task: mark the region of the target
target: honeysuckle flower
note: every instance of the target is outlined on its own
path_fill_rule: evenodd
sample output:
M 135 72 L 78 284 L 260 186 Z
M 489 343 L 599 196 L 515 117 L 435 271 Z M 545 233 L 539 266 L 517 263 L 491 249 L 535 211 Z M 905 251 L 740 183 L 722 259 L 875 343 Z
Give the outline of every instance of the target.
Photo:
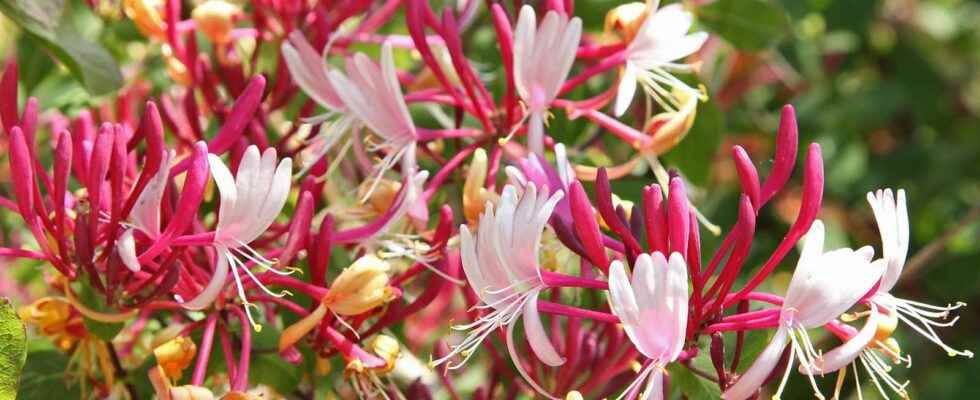
M 958 320 L 958 316 L 949 321 L 942 321 L 949 317 L 949 312 L 966 306 L 964 302 L 943 306 L 935 306 L 893 296 L 890 292 L 897 283 L 904 268 L 909 246 L 909 223 L 905 191 L 900 188 L 895 196 L 889 188 L 866 194 L 880 231 L 884 257 L 888 266 L 877 291 L 870 301 L 889 314 L 894 313 L 898 320 L 941 348 L 950 356 L 960 356 L 973 357 L 973 352 L 965 350 L 957 350 L 944 343 L 933 328 L 952 326 Z
M 220 45 L 226 44 L 230 39 L 229 35 L 234 27 L 234 19 L 238 17 L 242 14 L 242 10 L 238 5 L 222 0 L 207 0 L 195 7 L 191 14 L 198 30 L 213 43 Z
M 939 346 L 951 356 L 958 355 L 972 357 L 973 353 L 966 350 L 956 350 L 944 343 L 935 331 L 933 327 L 946 327 L 954 325 L 958 318 L 946 322 L 950 312 L 966 305 L 962 303 L 944 306 L 935 306 L 898 298 L 889 293 L 897 283 L 904 267 L 909 245 L 909 227 L 906 194 L 902 188 L 893 193 L 891 188 L 867 193 L 867 199 L 875 217 L 881 238 L 884 261 L 888 264 L 877 289 L 868 302 L 869 311 L 856 314 L 847 314 L 841 317 L 846 322 L 855 320 L 860 317 L 867 317 L 864 326 L 849 337 L 846 342 L 817 361 L 815 368 L 822 373 L 837 371 L 859 360 L 878 390 L 886 397 L 883 384 L 903 398 L 909 397 L 905 389 L 907 382 L 900 383 L 888 374 L 890 369 L 877 352 L 881 352 L 896 363 L 904 361 L 910 364 L 911 358 L 901 356 L 899 344 L 891 336 L 900 321 Z
M 572 18 L 555 11 L 548 11 L 540 25 L 536 25 L 536 13 L 531 5 L 526 5 L 521 8 L 514 34 L 513 51 L 513 66 L 515 86 L 520 97 L 526 105 L 529 116 L 528 127 L 528 145 L 531 151 L 537 154 L 543 154 L 544 146 L 544 121 L 550 105 L 556 98 L 574 62 L 582 30 L 582 21 L 577 17 Z
M 657 10 L 658 2 L 653 2 L 643 23 L 626 49 L 626 64 L 619 84 L 614 109 L 615 115 L 620 116 L 626 111 L 632 101 L 638 82 L 649 96 L 657 101 L 666 110 L 677 111 L 681 106 L 667 88 L 680 88 L 695 93 L 697 92 L 670 74 L 667 70 L 690 71 L 691 66 L 674 62 L 697 51 L 707 39 L 708 35 L 704 32 L 687 33 L 692 24 L 693 18 L 692 14 L 684 10 L 682 4 L 672 4 Z
M 518 318 L 523 316 L 524 328 L 530 347 L 539 360 L 550 366 L 562 365 L 565 360 L 554 347 L 543 327 L 537 309 L 537 294 L 545 288 L 538 261 L 541 236 L 556 204 L 564 196 L 561 190 L 549 195 L 547 188 L 540 190 L 530 182 L 520 197 L 513 185 L 505 186 L 496 209 L 490 203 L 480 219 L 475 237 L 464 224 L 460 228 L 461 257 L 467 280 L 482 302 L 477 308 L 491 311 L 470 324 L 452 327 L 453 329 L 467 332 L 466 338 L 452 347 L 448 354 L 432 363 L 436 365 L 444 363 L 459 355 L 464 359 L 447 367 L 454 369 L 461 367 L 474 353 L 486 337 L 500 327 L 507 326 L 507 345 L 513 359 L 518 360 L 513 332 Z M 531 386 L 543 394 L 548 394 L 531 379 L 519 365 L 518 370 Z
M 347 108 L 354 115 L 376 135 L 384 141 L 374 148 L 387 153 L 378 169 L 379 177 L 401 159 L 403 176 L 412 176 L 417 170 L 415 149 L 418 136 L 403 96 L 394 64 L 391 42 L 382 44 L 380 66 L 362 53 L 357 53 L 346 62 L 346 74 L 333 70 L 327 71 L 328 79 Z
M 260 235 L 275 221 L 290 194 L 292 160 L 287 157 L 278 162 L 275 148 L 266 149 L 260 157 L 258 148 L 253 145 L 247 148 L 241 160 L 235 178 L 219 157 L 208 153 L 208 160 L 221 200 L 213 244 L 218 252 L 214 273 L 211 280 L 198 296 L 184 303 L 184 307 L 190 309 L 203 309 L 213 302 L 223 288 L 230 265 L 240 298 L 251 323 L 256 330 L 262 329 L 252 317 L 250 309 L 254 305 L 247 300 L 239 271 L 244 272 L 264 291 L 273 296 L 281 297 L 285 293 L 274 293 L 261 283 L 249 269 L 247 262 L 252 262 L 265 270 L 279 274 L 288 274 L 293 271 L 280 271 L 274 267 L 276 262 L 265 258 L 248 245 Z
M 827 324 L 852 307 L 871 290 L 881 277 L 887 266 L 883 259 L 872 261 L 874 251 L 869 245 L 856 250 L 844 248 L 823 252 L 824 226 L 820 220 L 815 220 L 805 237 L 799 260 L 779 312 L 778 328 L 772 340 L 744 374 L 724 392 L 722 397 L 727 400 L 741 400 L 752 396 L 775 368 L 787 343 L 791 345 L 789 364 L 774 397 L 779 399 L 797 356 L 812 385 L 816 396 L 823 398 L 813 376 L 820 372 L 814 368 L 821 356 L 815 349 L 806 331 Z
M 663 399 L 663 371 L 667 364 L 676 360 L 684 347 L 688 318 L 688 291 L 686 262 L 680 253 L 672 253 L 669 260 L 660 252 L 641 254 L 635 261 L 631 281 L 627 276 L 623 263 L 617 260 L 610 265 L 609 284 L 610 308 L 620 320 L 627 335 L 641 353 L 652 360 L 639 374 L 635 381 L 624 390 L 622 397 L 646 380 L 647 384 L 640 399 Z
M 160 345 L 153 349 L 153 353 L 159 366 L 167 377 L 175 381 L 179 380 L 182 374 L 183 370 L 187 368 L 194 359 L 197 351 L 196 345 L 190 337 L 182 336 L 178 336 Z
M 159 169 L 149 181 L 136 200 L 130 213 L 129 228 L 124 231 L 117 240 L 116 246 L 118 254 L 126 267 L 135 272 L 141 270 L 136 252 L 135 231 L 138 230 L 147 236 L 151 240 L 159 238 L 161 233 L 160 218 L 160 208 L 168 181 L 172 162 L 175 156 L 175 151 L 164 151 L 164 156 Z
M 47 337 L 62 351 L 68 351 L 81 339 L 87 336 L 82 316 L 72 308 L 69 302 L 63 298 L 57 297 L 44 297 L 18 309 L 18 316 L 26 323 L 37 327 L 40 334 Z
M 389 285 L 389 279 L 388 272 L 390 268 L 388 263 L 374 255 L 369 254 L 359 258 L 351 265 L 343 270 L 332 283 L 328 293 L 321 299 L 320 303 L 312 313 L 286 328 L 280 337 L 279 344 L 280 352 L 293 345 L 319 324 L 329 311 L 339 316 L 353 316 L 362 314 L 387 303 L 394 298 L 394 293 Z
M 305 120 L 309 123 L 322 123 L 317 133 L 302 151 L 302 168 L 300 173 L 304 173 L 317 161 L 321 158 L 353 127 L 356 117 L 350 113 L 328 77 L 328 66 L 324 58 L 328 55 L 330 41 L 320 54 L 313 48 L 300 31 L 293 31 L 281 47 L 283 58 L 292 78 L 307 96 L 326 109 L 326 113 Z

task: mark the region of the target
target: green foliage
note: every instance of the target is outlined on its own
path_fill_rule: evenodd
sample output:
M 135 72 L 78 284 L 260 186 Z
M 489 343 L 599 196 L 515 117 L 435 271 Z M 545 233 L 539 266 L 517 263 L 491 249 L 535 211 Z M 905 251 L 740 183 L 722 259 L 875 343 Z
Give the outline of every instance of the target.
M 784 10 L 779 5 L 766 0 L 719 0 L 696 9 L 697 15 L 700 22 L 741 50 L 756 51 L 762 50 L 778 42 L 789 31 L 789 20 Z
M 1 0 L 0 11 L 19 25 L 28 33 L 35 38 L 56 58 L 69 69 L 74 77 L 83 84 L 90 93 L 95 95 L 106 94 L 114 91 L 122 86 L 122 76 L 119 68 L 111 54 L 99 45 L 88 40 L 76 29 L 68 13 L 62 12 L 67 9 L 63 0 Z
M 17 393 L 17 399 L 75 399 L 80 398 L 80 388 L 76 385 L 69 385 L 65 369 L 69 362 L 68 358 L 63 353 L 53 350 L 31 351 L 23 370 L 20 387 Z
M 0 297 L 0 400 L 15 399 L 21 370 L 24 365 L 27 353 L 25 328 L 9 299 Z

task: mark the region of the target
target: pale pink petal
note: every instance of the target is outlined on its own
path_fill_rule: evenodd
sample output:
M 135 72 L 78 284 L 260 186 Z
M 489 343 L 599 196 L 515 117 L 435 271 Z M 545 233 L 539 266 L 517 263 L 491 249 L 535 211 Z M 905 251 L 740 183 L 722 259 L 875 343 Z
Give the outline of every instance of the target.
M 223 217 L 231 214 L 236 207 L 236 203 L 238 196 L 238 191 L 235 184 L 235 180 L 231 173 L 220 158 L 213 154 L 208 154 L 208 160 L 211 174 L 218 189 L 220 200 L 218 228 L 219 232 L 223 224 L 229 224 Z
M 813 373 L 825 374 L 836 371 L 852 363 L 868 346 L 874 338 L 877 330 L 879 316 L 875 306 L 872 303 L 870 313 L 863 327 L 859 330 L 857 334 L 839 346 L 817 358 L 813 366 Z M 802 364 L 799 369 L 801 373 L 807 373 L 806 369 Z
M 638 398 L 641 400 L 663 400 L 664 396 L 663 377 L 663 373 L 659 368 L 655 368 L 650 374 L 647 384 L 643 392 L 642 397 Z
M 186 302 L 182 303 L 182 307 L 193 310 L 200 310 L 209 306 L 220 293 L 224 286 L 225 280 L 228 274 L 229 267 L 228 258 L 228 250 L 222 246 L 218 246 L 217 251 L 217 258 L 214 273 L 206 287 L 194 298 Z
M 540 360 L 546 364 L 553 367 L 561 365 L 565 363 L 565 358 L 560 355 L 547 335 L 540 319 L 537 307 L 537 293 L 534 292 L 528 295 L 529 297 L 524 306 L 523 318 L 526 337 L 531 349 Z
M 322 106 L 332 111 L 341 111 L 344 107 L 329 81 L 326 74 L 326 63 L 299 31 L 295 31 L 288 36 L 288 40 L 282 44 L 282 54 L 287 67 L 293 79 L 304 92 Z
M 772 340 L 740 378 L 722 394 L 722 398 L 726 400 L 743 400 L 753 396 L 771 373 L 776 366 L 786 346 L 788 338 L 787 332 L 785 328 L 780 328 L 776 332 Z
M 137 272 L 141 270 L 141 266 L 138 261 L 138 257 L 136 253 L 134 233 L 133 229 L 127 229 L 117 238 L 116 245 L 117 253 L 124 265 L 133 272 Z
M 130 218 L 134 227 L 139 229 L 152 238 L 159 236 L 160 232 L 160 207 L 162 202 L 162 198 L 169 180 L 169 175 L 171 167 L 171 163 L 175 155 L 174 150 L 164 151 L 164 157 L 158 171 L 147 183 L 134 204 L 130 214 Z

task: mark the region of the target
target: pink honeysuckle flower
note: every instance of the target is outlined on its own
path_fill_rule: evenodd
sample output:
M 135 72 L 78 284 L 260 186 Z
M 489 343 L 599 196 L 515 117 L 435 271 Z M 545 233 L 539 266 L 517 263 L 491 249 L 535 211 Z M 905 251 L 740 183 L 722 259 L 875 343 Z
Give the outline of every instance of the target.
M 635 381 L 626 388 L 620 398 L 631 392 L 646 379 L 647 383 L 640 399 L 646 400 L 663 399 L 663 371 L 667 364 L 676 360 L 684 347 L 688 314 L 688 291 L 686 262 L 680 253 L 672 253 L 669 260 L 660 252 L 639 255 L 634 264 L 632 280 L 628 278 L 622 262 L 617 260 L 610 265 L 609 286 L 610 306 L 613 312 L 620 320 L 627 335 L 641 353 L 652 360 L 639 374 Z
M 336 70 L 330 70 L 328 74 L 329 80 L 350 112 L 384 141 L 375 148 L 386 150 L 387 154 L 378 169 L 378 177 L 401 159 L 403 176 L 412 176 L 417 170 L 415 148 L 418 135 L 408 110 L 398 79 L 394 64 L 391 43 L 382 44 L 380 65 L 375 63 L 362 53 L 357 53 L 346 62 L 346 75 Z
M 867 197 L 879 228 L 883 251 L 883 259 L 887 266 L 877 289 L 868 302 L 869 311 L 857 315 L 868 316 L 864 326 L 856 332 L 851 332 L 845 343 L 816 360 L 815 369 L 822 373 L 836 372 L 859 359 L 876 387 L 886 399 L 885 386 L 903 398 L 909 397 L 905 389 L 909 382 L 899 382 L 890 376 L 888 366 L 876 350 L 897 362 L 904 361 L 910 364 L 911 360 L 898 353 L 897 342 L 893 345 L 889 343 L 891 333 L 900 321 L 910 326 L 917 332 L 939 346 L 951 356 L 958 355 L 972 357 L 973 352 L 954 349 L 943 342 L 933 328 L 952 326 L 957 321 L 958 317 L 950 321 L 943 321 L 949 316 L 949 312 L 964 306 L 964 303 L 944 306 L 935 306 L 898 298 L 890 294 L 900 277 L 906 260 L 909 244 L 909 229 L 907 205 L 905 191 L 900 189 L 893 194 L 891 189 L 868 192 Z M 855 365 L 855 377 L 858 370 Z
M 675 111 L 681 107 L 675 98 L 664 86 L 682 90 L 696 96 L 696 91 L 670 74 L 667 70 L 682 71 L 691 71 L 691 66 L 674 62 L 697 51 L 708 38 L 708 34 L 704 32 L 687 33 L 692 24 L 693 18 L 692 14 L 684 10 L 682 4 L 672 4 L 657 10 L 658 2 L 653 2 L 650 7 L 650 11 L 635 37 L 626 48 L 626 64 L 618 89 L 614 109 L 615 115 L 621 116 L 629 106 L 639 83 L 648 95 L 659 102 L 666 110 Z
M 163 151 L 164 156 L 157 172 L 149 181 L 137 198 L 130 213 L 129 227 L 117 239 L 116 247 L 119 255 L 125 266 L 133 271 L 140 271 L 141 267 L 136 252 L 135 231 L 138 230 L 151 239 L 158 239 L 161 233 L 160 220 L 160 208 L 165 190 L 170 177 L 171 164 L 176 155 L 174 150 Z
M 253 262 L 265 270 L 284 275 L 292 273 L 274 268 L 275 261 L 267 259 L 248 245 L 265 232 L 279 214 L 287 199 L 290 191 L 292 161 L 287 157 L 278 162 L 275 148 L 265 149 L 260 158 L 259 149 L 253 145 L 247 148 L 241 160 L 235 178 L 219 157 L 213 154 L 208 154 L 208 160 L 221 200 L 218 219 L 213 243 L 218 252 L 214 275 L 203 291 L 194 298 L 182 304 L 187 309 L 203 309 L 213 302 L 223 288 L 230 264 L 240 298 L 250 321 L 257 331 L 261 329 L 252 316 L 250 309 L 254 305 L 247 300 L 239 271 L 243 271 L 264 291 L 273 296 L 282 297 L 286 293 L 274 293 L 261 283 L 249 269 L 247 263 Z
M 515 86 L 519 95 L 527 106 L 529 115 L 528 130 L 528 144 L 531 151 L 537 154 L 543 154 L 544 145 L 543 130 L 544 121 L 549 106 L 555 99 L 573 64 L 580 39 L 582 28 L 581 20 L 577 17 L 570 19 L 565 15 L 555 11 L 549 11 L 539 26 L 536 26 L 536 15 L 533 7 L 526 5 L 521 8 L 514 34 L 513 55 L 514 62 L 513 66 Z
M 283 59 L 294 81 L 312 99 L 327 110 L 325 114 L 313 117 L 303 121 L 312 124 L 320 124 L 319 130 L 302 151 L 302 167 L 300 174 L 304 173 L 329 151 L 347 131 L 351 130 L 356 118 L 349 111 L 328 76 L 328 66 L 324 59 L 328 54 L 330 43 L 318 54 L 300 31 L 293 31 L 282 46 Z
M 449 365 L 450 370 L 459 368 L 472 356 L 486 337 L 501 327 L 507 326 L 507 344 L 513 360 L 519 360 L 513 333 L 518 317 L 523 316 L 524 327 L 528 342 L 535 355 L 544 363 L 551 366 L 561 365 L 566 360 L 555 349 L 540 320 L 537 304 L 538 293 L 547 287 L 542 279 L 538 259 L 542 232 L 563 192 L 557 191 L 549 196 L 548 189 L 540 189 L 530 182 L 520 197 L 515 186 L 506 185 L 495 210 L 490 202 L 480 219 L 475 238 L 466 225 L 460 226 L 461 257 L 467 280 L 482 302 L 477 308 L 491 310 L 476 321 L 453 329 L 468 332 L 465 340 L 453 346 L 448 354 L 433 362 L 439 365 L 458 355 L 464 356 L 459 363 Z M 550 397 L 519 365 L 518 370 L 531 386 L 544 395 Z
M 821 356 L 814 348 L 807 331 L 827 324 L 852 307 L 873 288 L 885 271 L 886 263 L 881 259 L 872 261 L 874 251 L 869 245 L 856 250 L 844 248 L 823 252 L 824 226 L 820 220 L 815 220 L 805 237 L 799 261 L 790 283 L 780 311 L 777 331 L 769 344 L 740 378 L 724 392 L 722 397 L 727 400 L 742 400 L 752 396 L 775 368 L 787 343 L 791 345 L 789 364 L 774 397 L 778 399 L 783 390 L 795 359 L 799 358 L 818 398 L 824 398 L 816 384 L 814 374 L 820 373 L 814 368 Z

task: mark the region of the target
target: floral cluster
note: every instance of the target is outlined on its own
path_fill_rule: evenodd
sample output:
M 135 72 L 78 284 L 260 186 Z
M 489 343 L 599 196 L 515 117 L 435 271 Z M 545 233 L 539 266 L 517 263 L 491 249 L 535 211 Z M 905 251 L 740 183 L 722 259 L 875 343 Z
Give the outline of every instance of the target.
M 341 398 L 428 398 L 441 391 L 452 397 L 503 398 L 521 393 L 549 398 L 669 398 L 671 367 L 686 367 L 719 387 L 723 399 L 742 400 L 772 390 L 776 399 L 795 370 L 812 383 L 815 396 L 824 397 L 819 381 L 836 372 L 835 397 L 852 372 L 854 383 L 870 381 L 884 397 L 907 397 L 906 383 L 891 376 L 892 364 L 911 363 L 892 333 L 901 327 L 918 333 L 950 355 L 973 356 L 944 343 L 935 329 L 955 324 L 949 313 L 964 305 L 932 306 L 893 295 L 909 250 L 909 221 L 905 191 L 886 189 L 867 193 L 881 239 L 878 247 L 826 249 L 820 213 L 825 177 L 819 144 L 808 144 L 797 167 L 799 140 L 793 107 L 783 108 L 770 168 L 762 175 L 744 147 L 732 146 L 731 157 L 741 190 L 735 224 L 722 230 L 700 212 L 682 170 L 669 169 L 658 160 L 689 134 L 708 90 L 696 83 L 706 32 L 692 32 L 693 14 L 681 4 L 629 3 L 608 11 L 604 33 L 584 32 L 572 1 L 542 1 L 533 5 L 470 1 L 436 11 L 426 0 L 321 2 L 261 0 L 245 5 L 221 0 L 206 0 L 185 11 L 181 1 L 123 0 L 119 7 L 163 58 L 173 86 L 153 95 L 139 75 L 109 102 L 72 116 L 40 108 L 35 97 L 18 104 L 18 63 L 8 62 L 0 82 L 0 117 L 9 170 L 0 207 L 22 218 L 23 235 L 4 241 L 0 256 L 39 261 L 51 294 L 21 308 L 20 317 L 73 359 L 68 371 L 93 397 L 135 398 L 125 379 L 150 381 L 158 399 L 274 398 L 312 393 L 341 364 L 343 377 L 328 384 Z M 794 221 L 774 248 L 754 241 L 759 215 L 787 186 L 794 173 L 802 177 L 802 194 Z M 602 139 L 570 144 L 554 119 L 580 120 L 605 138 L 631 149 L 628 161 L 599 167 L 574 162 L 589 151 L 602 151 Z M 277 393 L 249 372 L 257 353 L 268 350 L 304 373 L 296 393 Z M 495 66 L 469 59 L 462 38 L 478 24 L 490 24 L 500 53 Z M 768 332 L 772 337 L 746 370 L 737 369 L 749 331 Z M 618 179 L 650 175 L 638 198 L 624 199 L 613 193 Z M 474 394 L 459 392 L 455 370 L 474 368 L 485 373 Z M 769 293 L 772 272 L 789 264 L 800 247 L 786 292 Z M 275 53 L 274 74 L 255 74 L 257 59 L 268 48 Z M 110 341 L 93 332 L 92 324 L 123 325 Z M 696 369 L 690 361 L 707 352 L 716 373 Z M 702 252 L 701 234 L 721 235 L 719 247 Z M 271 331 L 277 344 L 268 349 L 257 343 Z M 764 255 L 762 266 L 747 265 L 752 252 Z M 834 336 L 837 345 L 811 339 L 824 333 Z

